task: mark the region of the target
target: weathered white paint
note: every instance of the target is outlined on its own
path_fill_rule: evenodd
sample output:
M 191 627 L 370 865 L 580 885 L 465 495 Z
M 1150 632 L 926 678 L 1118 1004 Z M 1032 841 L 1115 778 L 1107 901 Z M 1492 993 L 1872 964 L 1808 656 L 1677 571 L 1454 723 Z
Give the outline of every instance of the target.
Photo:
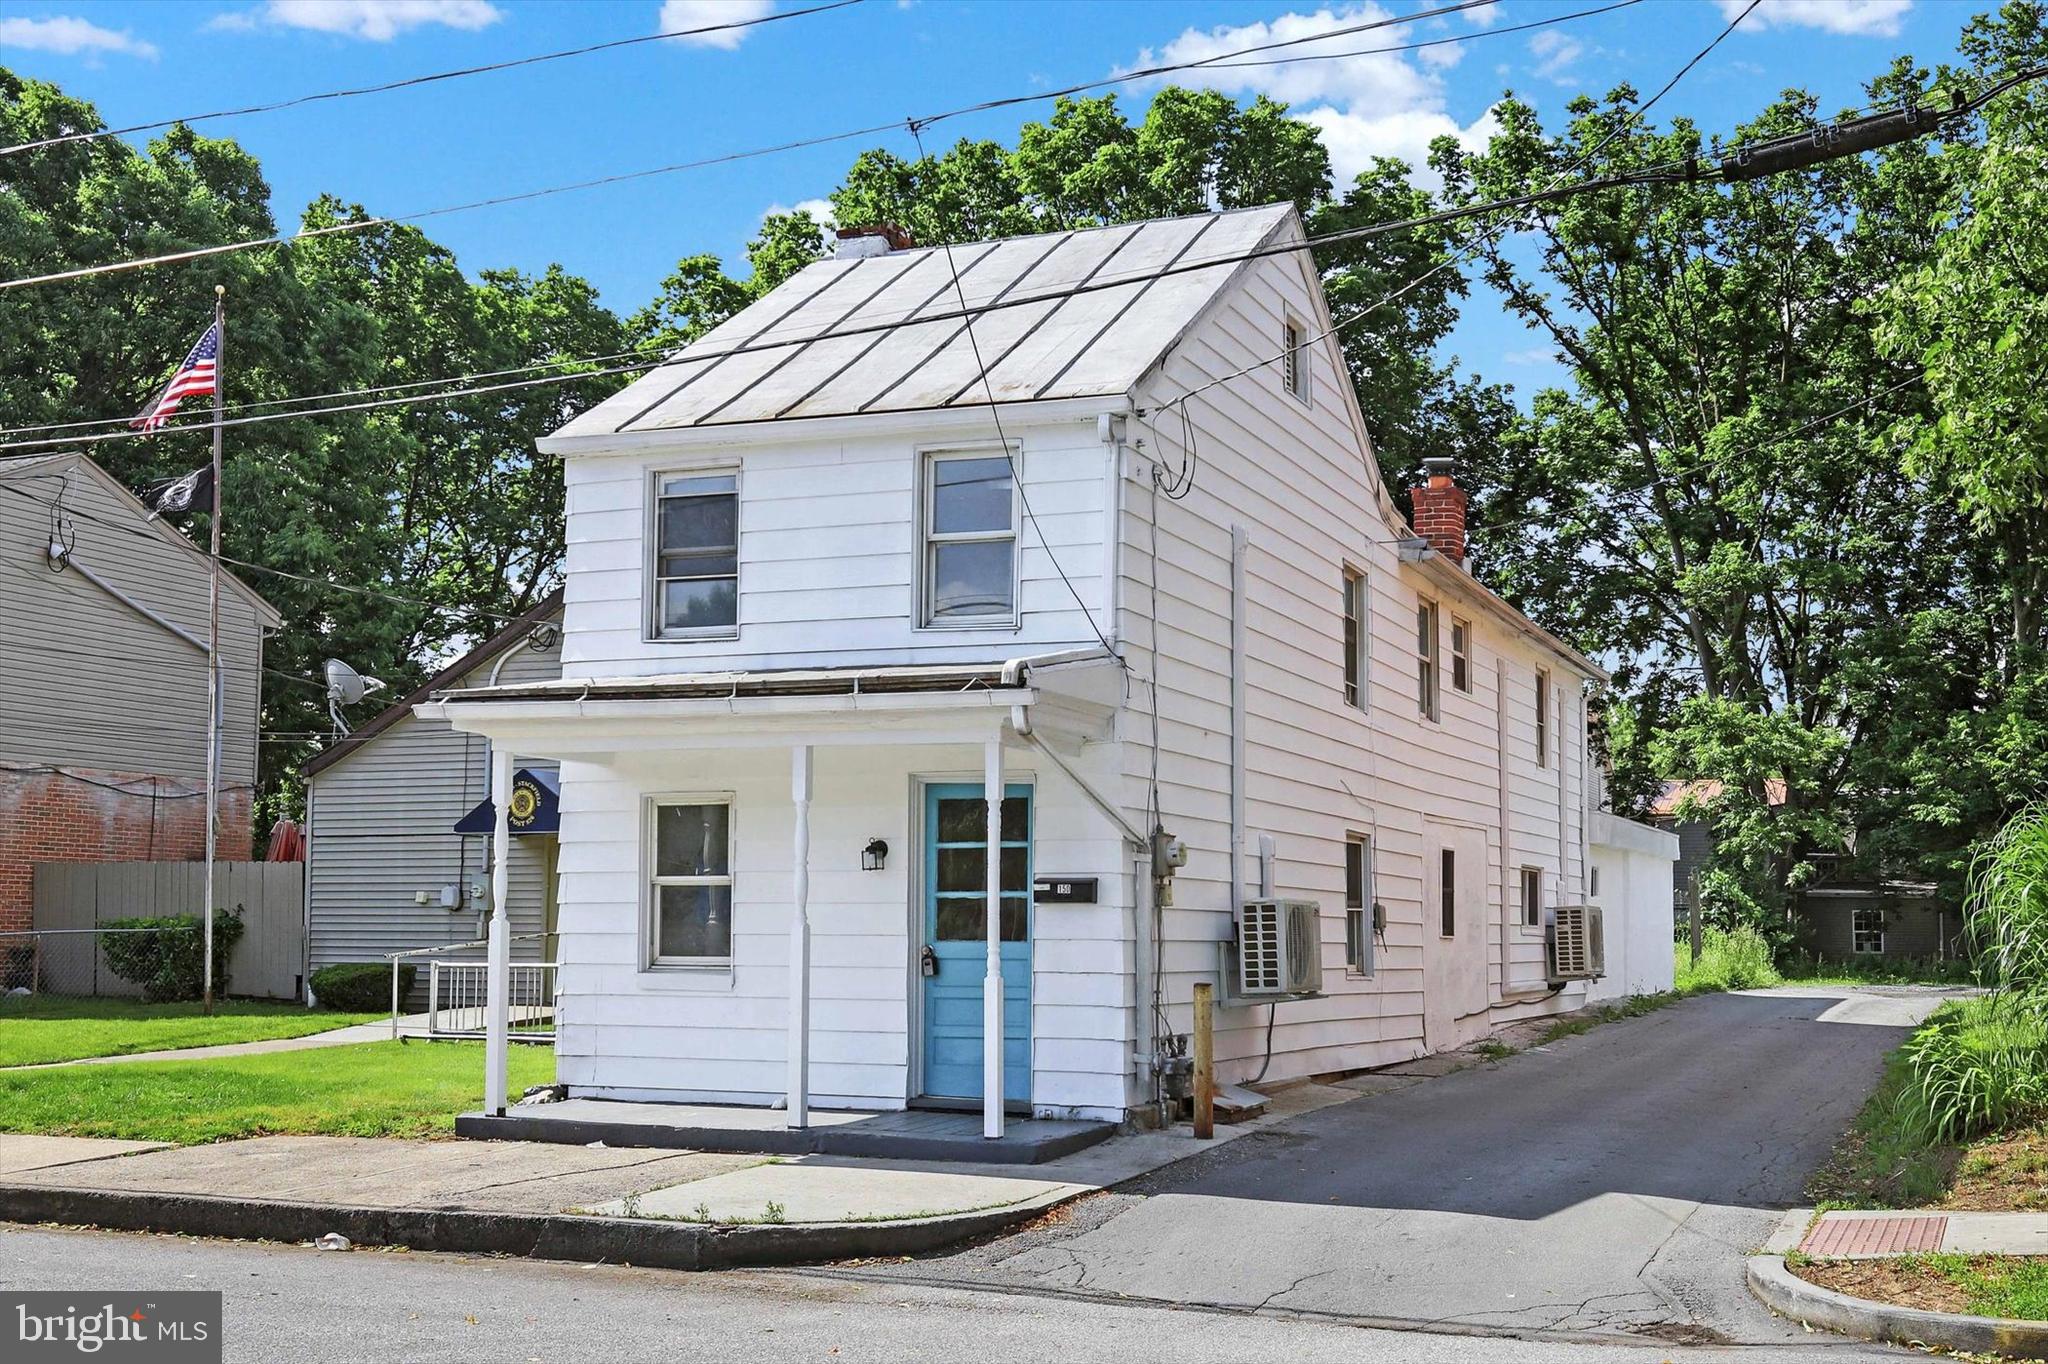
M 1594 986 L 1593 997 L 1606 998 L 1668 990 L 1675 984 L 1675 911 L 1672 866 L 1679 853 L 1676 834 L 1595 810 L 1588 820 L 1591 865 L 1599 870 L 1599 890 L 1589 898 L 1604 909 L 1607 977 Z

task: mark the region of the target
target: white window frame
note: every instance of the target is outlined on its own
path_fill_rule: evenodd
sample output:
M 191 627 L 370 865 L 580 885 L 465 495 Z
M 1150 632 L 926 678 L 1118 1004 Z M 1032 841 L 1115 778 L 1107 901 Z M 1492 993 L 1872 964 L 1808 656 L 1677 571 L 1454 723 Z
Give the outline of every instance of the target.
M 1364 978 L 1374 974 L 1374 941 L 1372 915 L 1375 902 L 1374 865 L 1372 838 L 1368 833 L 1350 832 L 1345 839 L 1346 918 L 1345 962 L 1347 975 Z M 1351 903 L 1349 893 L 1349 862 L 1354 848 L 1359 849 L 1361 893 L 1358 904 Z
M 1550 764 L 1550 743 L 1552 691 L 1551 675 L 1548 669 L 1538 668 L 1535 672 L 1535 731 L 1534 735 L 1536 765 L 1540 768 L 1547 768 Z
M 1880 907 L 1858 907 L 1851 910 L 1851 946 L 1853 954 L 1882 956 L 1885 951 L 1885 911 Z M 1865 916 L 1874 916 L 1877 924 L 1875 931 L 1858 926 Z M 1863 941 L 1874 931 L 1877 945 L 1873 948 L 1862 946 Z
M 744 511 L 742 470 L 739 464 L 727 462 L 711 465 L 649 470 L 645 542 L 643 622 L 645 642 L 654 644 L 735 639 L 739 638 L 740 552 L 741 530 L 738 522 Z M 671 629 L 663 627 L 664 613 L 661 534 L 662 483 L 670 478 L 733 477 L 733 492 L 706 495 L 733 496 L 736 510 L 734 548 L 735 619 L 732 625 Z
M 1441 712 L 1442 630 L 1440 603 L 1430 598 L 1418 597 L 1417 614 L 1417 667 L 1419 712 L 1422 718 L 1433 723 L 1439 721 Z
M 1306 406 L 1312 406 L 1311 354 L 1307 328 L 1293 314 L 1287 314 L 1283 319 L 1281 330 L 1282 359 L 1281 364 L 1282 387 L 1289 395 Z
M 1473 633 L 1470 621 L 1453 613 L 1450 624 L 1451 681 L 1453 690 L 1463 694 L 1471 694 L 1474 686 L 1474 670 Z M 1459 642 L 1462 636 L 1462 648 Z
M 1342 591 L 1347 599 L 1343 605 L 1343 621 L 1346 632 L 1353 632 L 1345 652 L 1343 689 L 1346 703 L 1361 711 L 1370 709 L 1371 601 L 1368 574 L 1347 562 L 1342 569 Z
M 1523 929 L 1540 928 L 1542 924 L 1543 870 L 1540 866 L 1526 865 L 1520 868 L 1520 881 L 1518 922 Z
M 642 963 L 648 971 L 731 971 L 734 955 L 712 957 L 662 956 L 659 949 L 659 888 L 666 886 L 721 885 L 735 892 L 729 899 L 736 922 L 738 910 L 735 875 L 738 841 L 738 816 L 736 802 L 732 792 L 703 792 L 699 793 L 667 793 L 645 796 L 642 821 L 641 914 Z M 679 806 L 704 806 L 720 805 L 726 809 L 727 833 L 727 872 L 722 876 L 665 877 L 658 875 L 658 818 L 660 809 Z M 737 922 L 729 926 L 729 945 L 736 941 Z
M 946 446 L 923 448 L 918 451 L 917 599 L 916 618 L 920 630 L 1016 630 L 1021 623 L 1021 514 L 1022 452 L 1019 446 Z M 1005 616 L 995 615 L 934 618 L 934 546 L 955 543 L 982 543 L 1007 541 L 1011 547 L 1011 612 Z M 1002 532 L 933 532 L 937 480 L 933 472 L 938 463 L 949 460 L 1006 458 L 1010 464 L 1012 492 L 1009 529 Z

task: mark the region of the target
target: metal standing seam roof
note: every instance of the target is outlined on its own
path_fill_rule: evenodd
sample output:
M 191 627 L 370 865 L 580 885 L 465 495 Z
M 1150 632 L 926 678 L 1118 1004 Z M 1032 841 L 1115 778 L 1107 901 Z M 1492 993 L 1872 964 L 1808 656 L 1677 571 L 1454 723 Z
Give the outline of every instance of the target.
M 894 411 L 915 411 L 1005 403 L 1121 394 L 1133 388 L 1234 276 L 1246 253 L 1264 244 L 1294 213 L 1282 205 L 957 245 L 900 250 L 877 256 L 815 262 L 626 388 L 553 433 L 555 439 Z M 964 319 L 957 314 L 991 306 L 995 309 Z M 1188 269 L 1210 258 L 1213 268 Z

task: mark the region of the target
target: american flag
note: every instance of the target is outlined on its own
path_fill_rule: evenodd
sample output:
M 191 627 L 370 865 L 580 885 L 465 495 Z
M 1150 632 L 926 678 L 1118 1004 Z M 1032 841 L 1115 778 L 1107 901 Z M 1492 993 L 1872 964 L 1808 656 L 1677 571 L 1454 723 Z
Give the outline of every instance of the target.
M 176 412 L 186 396 L 214 394 L 216 387 L 216 368 L 220 343 L 218 323 L 208 328 L 192 349 L 166 387 L 145 412 L 131 423 L 132 427 L 147 431 L 159 430 Z

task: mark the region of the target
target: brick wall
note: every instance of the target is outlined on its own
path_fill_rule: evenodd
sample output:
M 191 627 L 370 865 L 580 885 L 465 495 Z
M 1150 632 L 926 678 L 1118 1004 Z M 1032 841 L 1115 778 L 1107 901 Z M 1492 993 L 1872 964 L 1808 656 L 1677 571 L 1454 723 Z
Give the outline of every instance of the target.
M 0 770 L 0 931 L 29 929 L 32 920 L 34 866 L 39 863 L 73 861 L 200 861 L 204 852 L 204 786 L 184 779 L 66 767 L 65 772 Z M 218 857 L 222 860 L 247 860 L 253 847 L 249 791 L 222 790 L 218 831 Z

